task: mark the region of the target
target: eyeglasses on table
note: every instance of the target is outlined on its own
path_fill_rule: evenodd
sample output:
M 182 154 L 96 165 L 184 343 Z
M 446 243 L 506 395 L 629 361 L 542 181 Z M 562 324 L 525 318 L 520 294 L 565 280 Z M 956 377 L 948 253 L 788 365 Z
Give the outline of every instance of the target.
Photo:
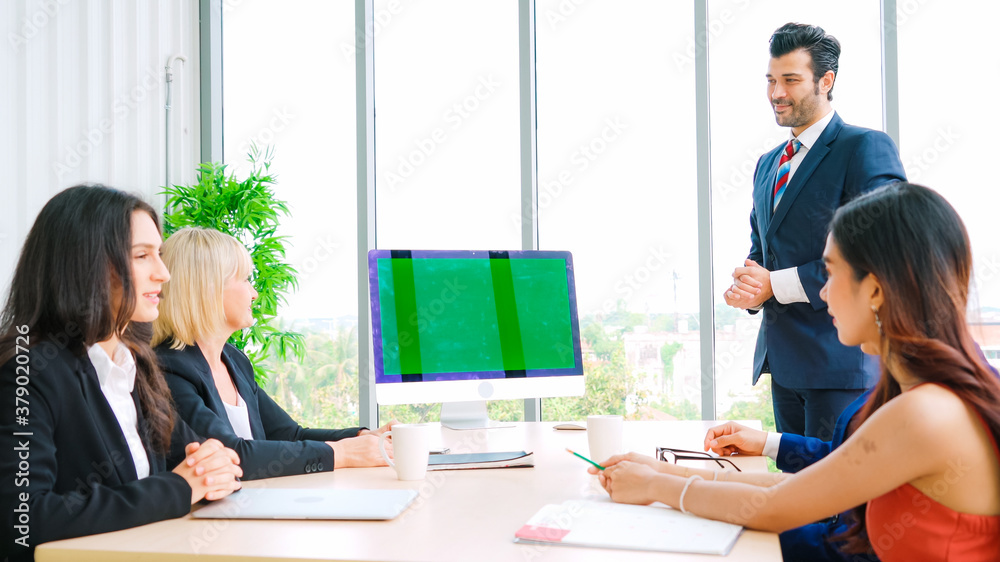
M 723 457 L 715 457 L 706 452 L 663 447 L 656 447 L 656 458 L 661 461 L 668 462 L 675 464 L 681 460 L 713 461 L 721 468 L 725 469 L 727 463 L 738 472 L 742 472 L 737 464 L 731 460 Z

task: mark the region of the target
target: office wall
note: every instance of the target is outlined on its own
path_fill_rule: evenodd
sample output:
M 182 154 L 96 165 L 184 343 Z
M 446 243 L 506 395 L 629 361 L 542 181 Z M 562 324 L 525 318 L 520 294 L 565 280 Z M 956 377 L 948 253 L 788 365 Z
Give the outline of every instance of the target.
M 175 183 L 193 181 L 199 146 L 198 0 L 5 0 L 0 7 L 0 27 L 4 44 L 0 61 L 0 166 L 4 176 L 0 183 L 0 288 L 5 296 L 22 241 L 42 205 L 56 192 L 81 182 L 98 182 L 140 193 L 155 207 L 160 208 L 163 197 L 156 195 L 165 183 L 165 66 L 172 55 L 185 55 L 187 63 L 175 63 L 171 125 L 171 180 Z

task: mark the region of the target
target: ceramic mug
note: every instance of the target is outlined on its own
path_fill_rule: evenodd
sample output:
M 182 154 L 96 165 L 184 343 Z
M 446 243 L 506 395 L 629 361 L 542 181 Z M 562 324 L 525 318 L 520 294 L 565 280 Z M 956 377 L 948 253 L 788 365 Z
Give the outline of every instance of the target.
M 379 448 L 382 455 L 390 467 L 394 468 L 399 480 L 420 480 L 424 478 L 429 460 L 429 455 L 432 425 L 428 424 L 394 424 L 390 431 L 379 436 Z M 385 449 L 386 438 L 392 437 L 393 454 L 394 458 L 390 459 Z
M 587 417 L 587 427 L 590 458 L 596 462 L 602 463 L 612 456 L 621 453 L 623 445 L 623 417 L 619 415 L 592 415 Z

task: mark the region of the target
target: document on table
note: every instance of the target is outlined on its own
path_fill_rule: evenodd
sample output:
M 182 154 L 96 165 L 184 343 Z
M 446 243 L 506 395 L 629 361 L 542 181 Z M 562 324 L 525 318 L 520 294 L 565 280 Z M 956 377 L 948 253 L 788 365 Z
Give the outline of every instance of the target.
M 705 519 L 658 504 L 641 506 L 595 501 L 571 500 L 562 503 L 546 505 L 515 533 L 515 542 L 533 544 L 556 544 L 621 549 L 726 555 L 733 547 L 743 528 L 737 525 Z

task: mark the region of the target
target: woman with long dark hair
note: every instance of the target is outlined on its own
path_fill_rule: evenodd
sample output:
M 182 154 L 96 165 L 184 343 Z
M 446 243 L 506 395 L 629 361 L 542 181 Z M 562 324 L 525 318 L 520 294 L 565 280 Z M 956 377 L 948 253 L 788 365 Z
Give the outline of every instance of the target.
M 822 294 L 842 342 L 881 356 L 882 378 L 850 428 L 848 440 L 824 459 L 795 474 L 718 473 L 661 463 L 634 453 L 607 459 L 601 481 L 615 501 L 643 504 L 659 501 L 704 517 L 732 522 L 756 529 L 783 531 L 856 507 L 853 525 L 842 538 L 847 552 L 873 551 L 883 560 L 1000 560 L 1000 400 L 1000 382 L 983 360 L 969 332 L 966 318 L 972 263 L 968 233 L 954 209 L 934 190 L 911 184 L 897 182 L 845 204 L 834 216 L 824 255 L 829 277 Z
M 173 415 L 170 394 L 149 344 L 135 333 L 135 323 L 155 320 L 161 287 L 170 277 L 159 255 L 161 238 L 155 210 L 135 196 L 102 186 L 75 186 L 56 195 L 42 208 L 24 243 L 0 320 L 0 469 L 0 503 L 3 550 L 13 559 L 31 559 L 36 545 L 43 542 L 117 530 L 188 514 L 192 504 L 202 499 L 220 499 L 239 487 L 238 456 L 214 439 L 198 444 L 199 437 Z M 181 463 L 168 471 L 167 459 Z

